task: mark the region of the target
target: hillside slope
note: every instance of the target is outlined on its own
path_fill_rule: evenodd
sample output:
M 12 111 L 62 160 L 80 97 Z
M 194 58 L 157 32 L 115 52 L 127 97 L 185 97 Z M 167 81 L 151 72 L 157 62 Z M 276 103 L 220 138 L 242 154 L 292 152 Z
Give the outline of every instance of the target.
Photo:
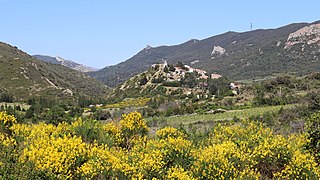
M 109 91 L 108 87 L 95 80 L 87 75 L 60 65 L 57 65 L 40 61 L 23 52 L 17 48 L 5 43 L 0 42 L 0 86 L 4 92 L 11 94 L 18 101 L 27 99 L 31 97 L 37 97 L 42 96 L 52 98 L 56 98 L 65 99 L 69 98 L 73 99 L 82 96 L 91 97 L 104 96 Z
M 214 83 L 216 88 L 224 82 L 223 89 L 229 89 L 229 83 L 227 79 L 223 78 L 217 74 L 209 74 L 205 71 L 191 67 L 191 66 L 180 64 L 182 63 L 174 64 L 170 64 L 164 63 L 162 64 L 155 64 L 150 68 L 146 71 L 132 77 L 119 86 L 113 89 L 112 93 L 109 94 L 109 100 L 116 101 L 122 100 L 126 98 L 132 98 L 147 97 L 151 98 L 158 97 L 169 97 L 171 100 L 176 99 L 186 99 L 190 98 L 205 99 L 210 98 L 214 94 L 212 86 Z M 222 95 L 222 89 L 221 92 Z
M 296 72 L 300 74 L 304 74 L 313 71 L 320 71 L 319 54 L 319 44 L 316 40 L 320 35 L 319 33 L 315 33 L 301 39 L 314 38 L 314 43 L 310 44 L 301 42 L 295 44 L 289 48 L 285 48 L 289 35 L 303 28 L 312 25 L 307 23 L 292 24 L 276 29 L 260 30 L 262 29 L 241 33 L 233 32 L 229 32 L 202 40 L 191 40 L 179 45 L 171 46 L 150 47 L 148 46 L 129 59 L 116 65 L 106 67 L 96 72 L 88 73 L 93 77 L 101 81 L 110 86 L 116 86 L 123 82 L 129 78 L 146 70 L 153 64 L 157 62 L 166 61 L 169 63 L 175 63 L 180 62 L 194 66 L 194 67 L 203 69 L 210 73 L 217 73 L 232 79 L 242 79 L 262 77 L 276 73 L 290 71 Z M 305 44 L 302 51 L 301 44 Z M 316 22 L 312 24 L 317 24 L 320 22 Z
M 91 67 L 87 66 L 74 62 L 70 60 L 66 60 L 60 57 L 54 57 L 42 55 L 33 55 L 36 59 L 43 60 L 41 61 L 48 62 L 54 64 L 59 64 L 81 72 L 88 72 L 97 71 L 98 69 Z

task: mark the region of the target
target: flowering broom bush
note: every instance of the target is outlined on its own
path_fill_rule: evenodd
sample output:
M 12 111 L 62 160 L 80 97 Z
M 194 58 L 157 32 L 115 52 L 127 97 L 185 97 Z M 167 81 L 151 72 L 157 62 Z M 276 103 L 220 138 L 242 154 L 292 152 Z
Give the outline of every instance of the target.
M 193 142 L 186 133 L 172 127 L 166 127 L 157 131 L 154 135 L 149 135 L 147 126 L 140 113 L 134 112 L 123 116 L 120 122 L 111 122 L 104 124 L 98 121 L 87 122 L 80 119 L 70 124 L 60 122 L 57 126 L 43 123 L 33 124 L 22 124 L 16 123 L 15 118 L 4 113 L 0 114 L 1 129 L 0 134 L 0 179 L 38 179 L 42 178 L 63 179 L 320 179 L 320 169 L 313 155 L 305 150 L 305 145 L 309 142 L 304 134 L 294 134 L 287 136 L 275 134 L 270 130 L 259 123 L 245 120 L 227 125 L 216 125 L 205 139 L 197 139 L 197 142 Z M 18 169 L 13 167 L 20 167 L 25 173 Z

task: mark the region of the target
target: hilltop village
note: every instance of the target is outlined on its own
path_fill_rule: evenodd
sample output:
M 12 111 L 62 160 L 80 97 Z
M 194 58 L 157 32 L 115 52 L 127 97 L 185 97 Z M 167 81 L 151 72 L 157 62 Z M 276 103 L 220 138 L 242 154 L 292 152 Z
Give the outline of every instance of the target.
M 166 61 L 162 64 L 154 64 L 153 63 L 152 68 L 157 69 L 161 69 L 165 72 L 167 73 L 166 76 L 168 81 L 179 81 L 188 73 L 196 73 L 197 75 L 197 79 L 209 79 L 207 78 L 216 79 L 223 77 L 219 74 L 210 74 L 210 75 L 205 71 L 200 69 L 194 68 L 188 65 L 184 65 L 181 63 L 179 63 L 175 65 L 168 65 L 168 63 Z

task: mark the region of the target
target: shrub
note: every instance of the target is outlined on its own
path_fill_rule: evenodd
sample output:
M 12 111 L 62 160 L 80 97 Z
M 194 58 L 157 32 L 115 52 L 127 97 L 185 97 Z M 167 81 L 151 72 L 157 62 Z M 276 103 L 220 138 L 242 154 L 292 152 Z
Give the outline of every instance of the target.
M 9 179 L 155 179 L 180 178 L 195 179 L 293 179 L 297 178 L 306 179 L 320 179 L 320 168 L 311 153 L 307 152 L 305 149 L 309 136 L 294 134 L 287 136 L 276 134 L 270 129 L 257 122 L 246 120 L 240 120 L 236 123 L 232 122 L 225 123 L 225 125 L 219 124 L 202 136 L 200 135 L 195 138 L 191 135 L 187 135 L 185 130 L 168 127 L 158 130 L 155 135 L 147 136 L 148 128 L 140 113 L 134 112 L 123 116 L 119 123 L 111 122 L 102 125 L 100 121 L 87 121 L 77 120 L 70 124 L 64 122 L 57 125 L 41 123 L 35 124 L 25 124 L 15 123 L 9 124 L 3 120 L 12 117 L 5 114 L 1 116 L 2 128 L 8 131 L 0 131 L 0 178 Z M 310 129 L 318 128 L 319 113 L 310 118 Z
M 162 83 L 163 86 L 174 87 L 180 87 L 181 86 L 181 82 L 180 81 L 176 81 L 168 82 L 170 81 L 166 81 Z
M 309 140 L 306 146 L 308 150 L 310 150 L 314 155 L 319 164 L 320 162 L 320 113 L 316 113 L 312 115 L 311 116 L 311 117 L 307 119 L 306 129 L 307 129 L 308 134 L 308 138 Z
M 8 114 L 4 112 L 0 112 L 0 127 L 4 128 L 8 128 L 10 127 L 17 122 L 16 118 L 12 115 L 8 115 Z
M 320 110 L 320 91 L 318 90 L 314 91 L 312 91 L 308 93 L 306 98 L 307 100 L 308 107 L 313 110 Z
M 121 137 L 123 140 L 121 144 L 122 147 L 129 149 L 133 146 L 134 142 L 135 139 L 141 137 L 146 136 L 148 132 L 148 128 L 143 118 L 142 120 L 142 116 L 141 114 L 137 112 L 135 112 L 128 114 L 124 114 L 121 119 L 119 124 L 121 133 Z

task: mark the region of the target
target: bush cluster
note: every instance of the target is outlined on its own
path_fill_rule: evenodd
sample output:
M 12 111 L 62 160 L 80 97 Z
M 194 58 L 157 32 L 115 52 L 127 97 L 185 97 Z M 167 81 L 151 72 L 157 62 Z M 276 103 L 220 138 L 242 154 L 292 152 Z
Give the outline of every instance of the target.
M 123 115 L 119 122 L 111 122 L 103 124 L 99 121 L 86 122 L 80 119 L 70 124 L 63 122 L 56 125 L 43 123 L 33 124 L 20 124 L 16 122 L 14 117 L 1 112 L 0 121 L 1 130 L 0 135 L 0 179 L 7 179 L 95 179 L 320 179 L 320 168 L 311 154 L 304 150 L 307 140 L 305 135 L 294 134 L 286 137 L 276 134 L 271 130 L 256 122 L 245 120 L 224 125 L 217 125 L 202 139 L 197 138 L 196 142 L 184 131 L 170 127 L 166 127 L 157 131 L 154 136 L 147 133 L 150 131 L 140 113 L 135 112 Z M 24 173 L 20 172 L 22 166 Z

